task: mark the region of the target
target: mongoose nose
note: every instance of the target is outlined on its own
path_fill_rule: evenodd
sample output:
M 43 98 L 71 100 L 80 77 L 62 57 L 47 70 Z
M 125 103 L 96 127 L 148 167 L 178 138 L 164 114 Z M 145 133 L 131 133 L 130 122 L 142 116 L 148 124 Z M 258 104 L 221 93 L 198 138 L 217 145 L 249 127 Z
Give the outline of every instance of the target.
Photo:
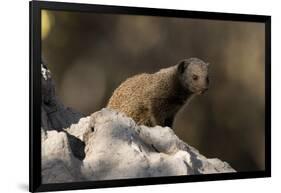
M 207 85 L 209 85 L 209 77 L 207 77 L 206 80 Z

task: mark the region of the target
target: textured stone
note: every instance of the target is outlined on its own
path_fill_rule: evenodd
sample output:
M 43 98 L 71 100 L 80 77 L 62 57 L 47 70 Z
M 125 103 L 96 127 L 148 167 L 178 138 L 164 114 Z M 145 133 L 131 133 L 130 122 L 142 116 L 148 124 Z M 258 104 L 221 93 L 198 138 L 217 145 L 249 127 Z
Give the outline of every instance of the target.
M 180 140 L 170 128 L 157 126 L 151 128 L 144 126 L 138 126 L 132 119 L 127 117 L 123 113 L 118 113 L 109 109 L 102 109 L 102 110 L 80 120 L 77 124 L 73 124 L 63 132 L 51 131 L 42 132 L 42 149 L 43 181 L 48 183 L 53 182 L 63 182 L 86 180 L 102 180 L 132 178 L 149 177 L 186 175 L 215 173 L 236 172 L 227 163 L 217 159 L 208 159 L 202 155 L 194 148 Z M 67 133 L 79 139 L 85 143 L 85 157 L 81 161 L 75 157 L 70 149 Z
M 68 128 L 71 124 L 76 123 L 80 120 L 79 119 L 83 117 L 83 114 L 69 107 L 65 107 L 63 104 L 56 95 L 55 89 L 55 85 L 52 79 L 51 73 L 48 69 L 46 65 L 42 64 L 41 67 L 41 72 L 42 76 L 41 81 L 41 91 L 42 95 L 41 112 L 41 127 L 45 130 L 55 130 L 60 131 L 64 128 Z
M 43 183 L 55 183 L 115 179 L 186 175 L 215 173 L 236 172 L 226 163 L 216 158 L 212 159 L 208 159 L 199 153 L 196 149 L 181 141 L 169 127 L 149 127 L 137 125 L 131 118 L 127 117 L 123 114 L 105 108 L 87 117 L 76 111 L 63 105 L 55 94 L 55 87 L 50 72 L 45 65 L 41 65 L 42 79 L 42 110 L 41 119 L 42 161 L 42 179 Z
M 70 148 L 69 142 L 66 133 L 62 132 L 52 131 L 47 131 L 41 130 L 42 134 L 42 178 L 43 184 L 48 183 L 54 183 L 71 182 L 84 180 L 80 172 L 80 169 L 82 162 L 75 157 L 72 152 Z

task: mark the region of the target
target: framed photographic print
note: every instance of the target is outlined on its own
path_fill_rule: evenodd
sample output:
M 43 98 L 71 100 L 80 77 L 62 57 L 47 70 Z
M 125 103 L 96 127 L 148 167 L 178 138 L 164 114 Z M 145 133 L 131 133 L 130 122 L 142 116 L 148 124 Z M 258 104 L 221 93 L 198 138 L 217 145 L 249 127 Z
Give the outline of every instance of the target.
M 30 1 L 30 191 L 49 191 L 159 184 L 266 177 L 271 176 L 271 53 L 271 16 L 161 9 L 36 1 Z

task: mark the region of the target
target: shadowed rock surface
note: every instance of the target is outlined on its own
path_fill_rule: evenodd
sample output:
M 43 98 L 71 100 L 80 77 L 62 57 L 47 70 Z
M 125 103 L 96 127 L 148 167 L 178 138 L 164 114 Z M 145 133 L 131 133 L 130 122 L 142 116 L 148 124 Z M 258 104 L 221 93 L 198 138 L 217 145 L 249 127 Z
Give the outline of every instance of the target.
M 82 116 L 83 118 L 83 114 L 63 105 L 56 95 L 55 89 L 55 85 L 52 79 L 51 73 L 45 64 L 41 64 L 41 72 L 42 76 L 41 81 L 42 101 L 41 106 L 41 127 L 45 130 L 56 130 L 61 131 L 63 127 L 64 128 L 70 127 L 69 126 L 73 123 L 77 123 Z
M 81 117 L 83 117 L 83 114 L 69 107 L 65 107 L 56 95 L 55 89 L 55 85 L 52 79 L 51 73 L 45 64 L 41 64 L 41 76 L 42 74 L 41 83 L 42 98 L 41 107 L 41 127 L 45 132 L 47 131 L 54 130 L 60 132 L 64 132 L 63 128 L 67 128 L 72 124 L 78 122 Z M 65 133 L 71 149 L 75 157 L 81 160 L 85 157 L 84 149 L 85 145 L 82 141 L 75 137 L 67 133 Z

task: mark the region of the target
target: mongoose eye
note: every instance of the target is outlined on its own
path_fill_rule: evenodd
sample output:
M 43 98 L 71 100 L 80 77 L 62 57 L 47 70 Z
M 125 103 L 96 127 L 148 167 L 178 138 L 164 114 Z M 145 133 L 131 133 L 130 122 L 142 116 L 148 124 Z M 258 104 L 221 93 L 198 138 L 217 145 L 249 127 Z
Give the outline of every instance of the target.
M 192 77 L 193 80 L 198 80 L 199 77 L 197 75 L 193 74 Z

